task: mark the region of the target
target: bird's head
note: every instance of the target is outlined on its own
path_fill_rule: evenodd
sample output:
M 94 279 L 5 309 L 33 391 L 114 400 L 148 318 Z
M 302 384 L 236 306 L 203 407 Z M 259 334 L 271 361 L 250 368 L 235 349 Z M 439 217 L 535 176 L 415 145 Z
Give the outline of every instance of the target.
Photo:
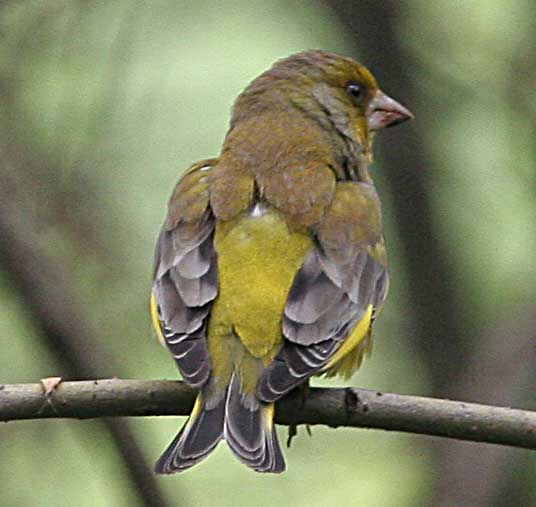
M 369 157 L 373 133 L 383 128 L 395 125 L 412 118 L 412 112 L 381 91 L 374 77 L 369 70 L 351 58 L 320 50 L 309 50 L 292 55 L 275 63 L 272 68 L 262 74 L 253 81 L 238 98 L 233 109 L 232 125 L 243 118 L 261 114 L 266 111 L 298 109 L 324 127 L 334 132 L 350 145 L 351 150 L 357 158 Z

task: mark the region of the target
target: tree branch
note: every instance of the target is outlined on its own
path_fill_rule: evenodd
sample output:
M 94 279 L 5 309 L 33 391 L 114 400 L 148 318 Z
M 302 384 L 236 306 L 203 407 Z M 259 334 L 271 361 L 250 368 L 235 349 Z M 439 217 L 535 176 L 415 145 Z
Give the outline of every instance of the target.
M 536 450 L 536 412 L 523 410 L 422 397 L 392 394 L 353 388 L 312 388 L 305 402 L 301 401 L 299 393 L 292 394 L 277 404 L 276 422 L 285 425 L 299 424 L 374 428 L 492 443 Z M 114 416 L 188 415 L 196 393 L 182 382 L 107 379 L 90 381 L 63 382 L 51 394 L 45 394 L 41 384 L 12 384 L 0 385 L 0 421 L 62 417 L 79 419 Z

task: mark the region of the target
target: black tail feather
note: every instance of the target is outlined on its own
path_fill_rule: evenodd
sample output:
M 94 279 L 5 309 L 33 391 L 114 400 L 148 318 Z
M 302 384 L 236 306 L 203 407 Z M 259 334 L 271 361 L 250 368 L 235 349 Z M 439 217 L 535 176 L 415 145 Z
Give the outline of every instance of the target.
M 239 376 L 235 373 L 232 380 L 227 397 L 225 427 L 225 437 L 230 448 L 241 461 L 258 472 L 264 472 L 279 473 L 285 471 L 285 462 L 277 438 L 275 427 L 273 423 L 273 415 L 274 409 L 273 404 L 268 404 L 261 402 L 253 395 L 241 393 L 241 384 Z
M 220 399 L 214 399 L 202 391 L 198 396 L 191 414 L 184 426 L 156 463 L 155 468 L 156 473 L 163 474 L 171 474 L 186 470 L 201 461 L 211 453 L 223 437 L 223 432 L 225 413 L 225 393 L 220 393 Z

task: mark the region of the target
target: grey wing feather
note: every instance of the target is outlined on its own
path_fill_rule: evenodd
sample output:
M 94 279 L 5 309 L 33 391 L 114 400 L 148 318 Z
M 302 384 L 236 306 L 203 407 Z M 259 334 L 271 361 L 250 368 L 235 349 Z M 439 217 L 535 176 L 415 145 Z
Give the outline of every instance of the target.
M 286 339 L 280 352 L 273 362 L 263 373 L 257 387 L 257 396 L 266 403 L 275 401 L 316 372 L 322 370 L 339 348 L 351 331 L 361 319 L 370 304 L 376 306 L 382 303 L 387 292 L 388 278 L 387 269 L 365 251 L 358 251 L 349 264 L 341 264 L 331 259 L 317 246 L 308 254 L 303 266 L 296 276 L 283 317 L 282 331 Z
M 309 255 L 304 264 L 296 276 L 290 291 L 284 313 L 288 320 L 302 324 L 311 324 L 317 321 L 319 317 L 328 311 L 340 298 L 340 290 L 328 277 L 323 271 L 313 255 Z
M 212 304 L 218 292 L 217 258 L 213 243 L 215 220 L 208 209 L 196 229 L 190 224 L 178 224 L 171 230 L 164 228 L 159 237 L 156 250 L 153 288 L 156 298 L 163 334 L 168 348 L 173 355 L 184 380 L 194 387 L 199 387 L 205 383 L 211 371 L 210 359 L 207 346 L 206 331 L 208 317 Z

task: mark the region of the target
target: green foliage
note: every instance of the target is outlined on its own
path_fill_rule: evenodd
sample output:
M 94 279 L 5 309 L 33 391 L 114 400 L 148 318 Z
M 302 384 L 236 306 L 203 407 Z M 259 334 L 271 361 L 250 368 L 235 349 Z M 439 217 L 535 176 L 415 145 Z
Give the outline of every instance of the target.
M 0 74 L 6 89 L 4 119 L 10 130 L 10 139 L 34 165 L 17 176 L 25 186 L 31 181 L 46 222 L 41 237 L 51 254 L 72 273 L 72 283 L 107 355 L 118 358 L 118 377 L 175 378 L 179 375 L 167 353 L 158 346 L 149 325 L 148 306 L 153 245 L 164 215 L 165 203 L 179 174 L 193 161 L 217 155 L 227 127 L 231 103 L 247 82 L 277 59 L 301 49 L 318 48 L 360 55 L 326 3 L 235 0 L 223 3 L 161 0 L 154 2 L 11 1 L 1 7 Z M 458 2 L 428 2 L 413 0 L 400 10 L 399 33 L 401 43 L 413 55 L 412 70 L 421 94 L 419 104 L 408 104 L 426 128 L 424 142 L 436 160 L 428 179 L 441 240 L 457 273 L 457 294 L 471 309 L 462 317 L 472 332 L 515 310 L 520 301 L 535 299 L 536 272 L 532 267 L 535 249 L 534 122 L 530 123 L 526 108 L 536 106 L 533 88 L 534 67 L 526 68 L 531 2 L 518 3 L 516 10 L 504 1 L 476 2 L 460 17 Z M 436 480 L 425 439 L 370 431 L 315 428 L 311 439 L 302 430 L 286 453 L 289 469 L 282 477 L 263 477 L 244 469 L 223 445 L 205 463 L 182 476 L 158 479 L 173 505 L 265 505 L 382 505 L 411 506 L 421 504 Z M 8 479 L 0 492 L 1 505 L 112 506 L 137 504 L 117 455 L 102 427 L 92 422 L 44 421 L 3 425 L 0 475 Z M 393 276 L 392 292 L 376 329 L 376 351 L 351 382 L 374 389 L 427 394 L 430 373 L 411 340 L 414 324 L 406 287 L 407 275 L 397 239 L 412 232 L 395 230 L 389 195 L 383 194 Z M 0 273 L 0 314 L 1 382 L 27 382 L 62 372 L 36 332 L 6 273 Z M 132 421 L 149 457 L 155 460 L 182 423 L 176 417 Z M 381 162 L 375 168 L 381 186 Z

